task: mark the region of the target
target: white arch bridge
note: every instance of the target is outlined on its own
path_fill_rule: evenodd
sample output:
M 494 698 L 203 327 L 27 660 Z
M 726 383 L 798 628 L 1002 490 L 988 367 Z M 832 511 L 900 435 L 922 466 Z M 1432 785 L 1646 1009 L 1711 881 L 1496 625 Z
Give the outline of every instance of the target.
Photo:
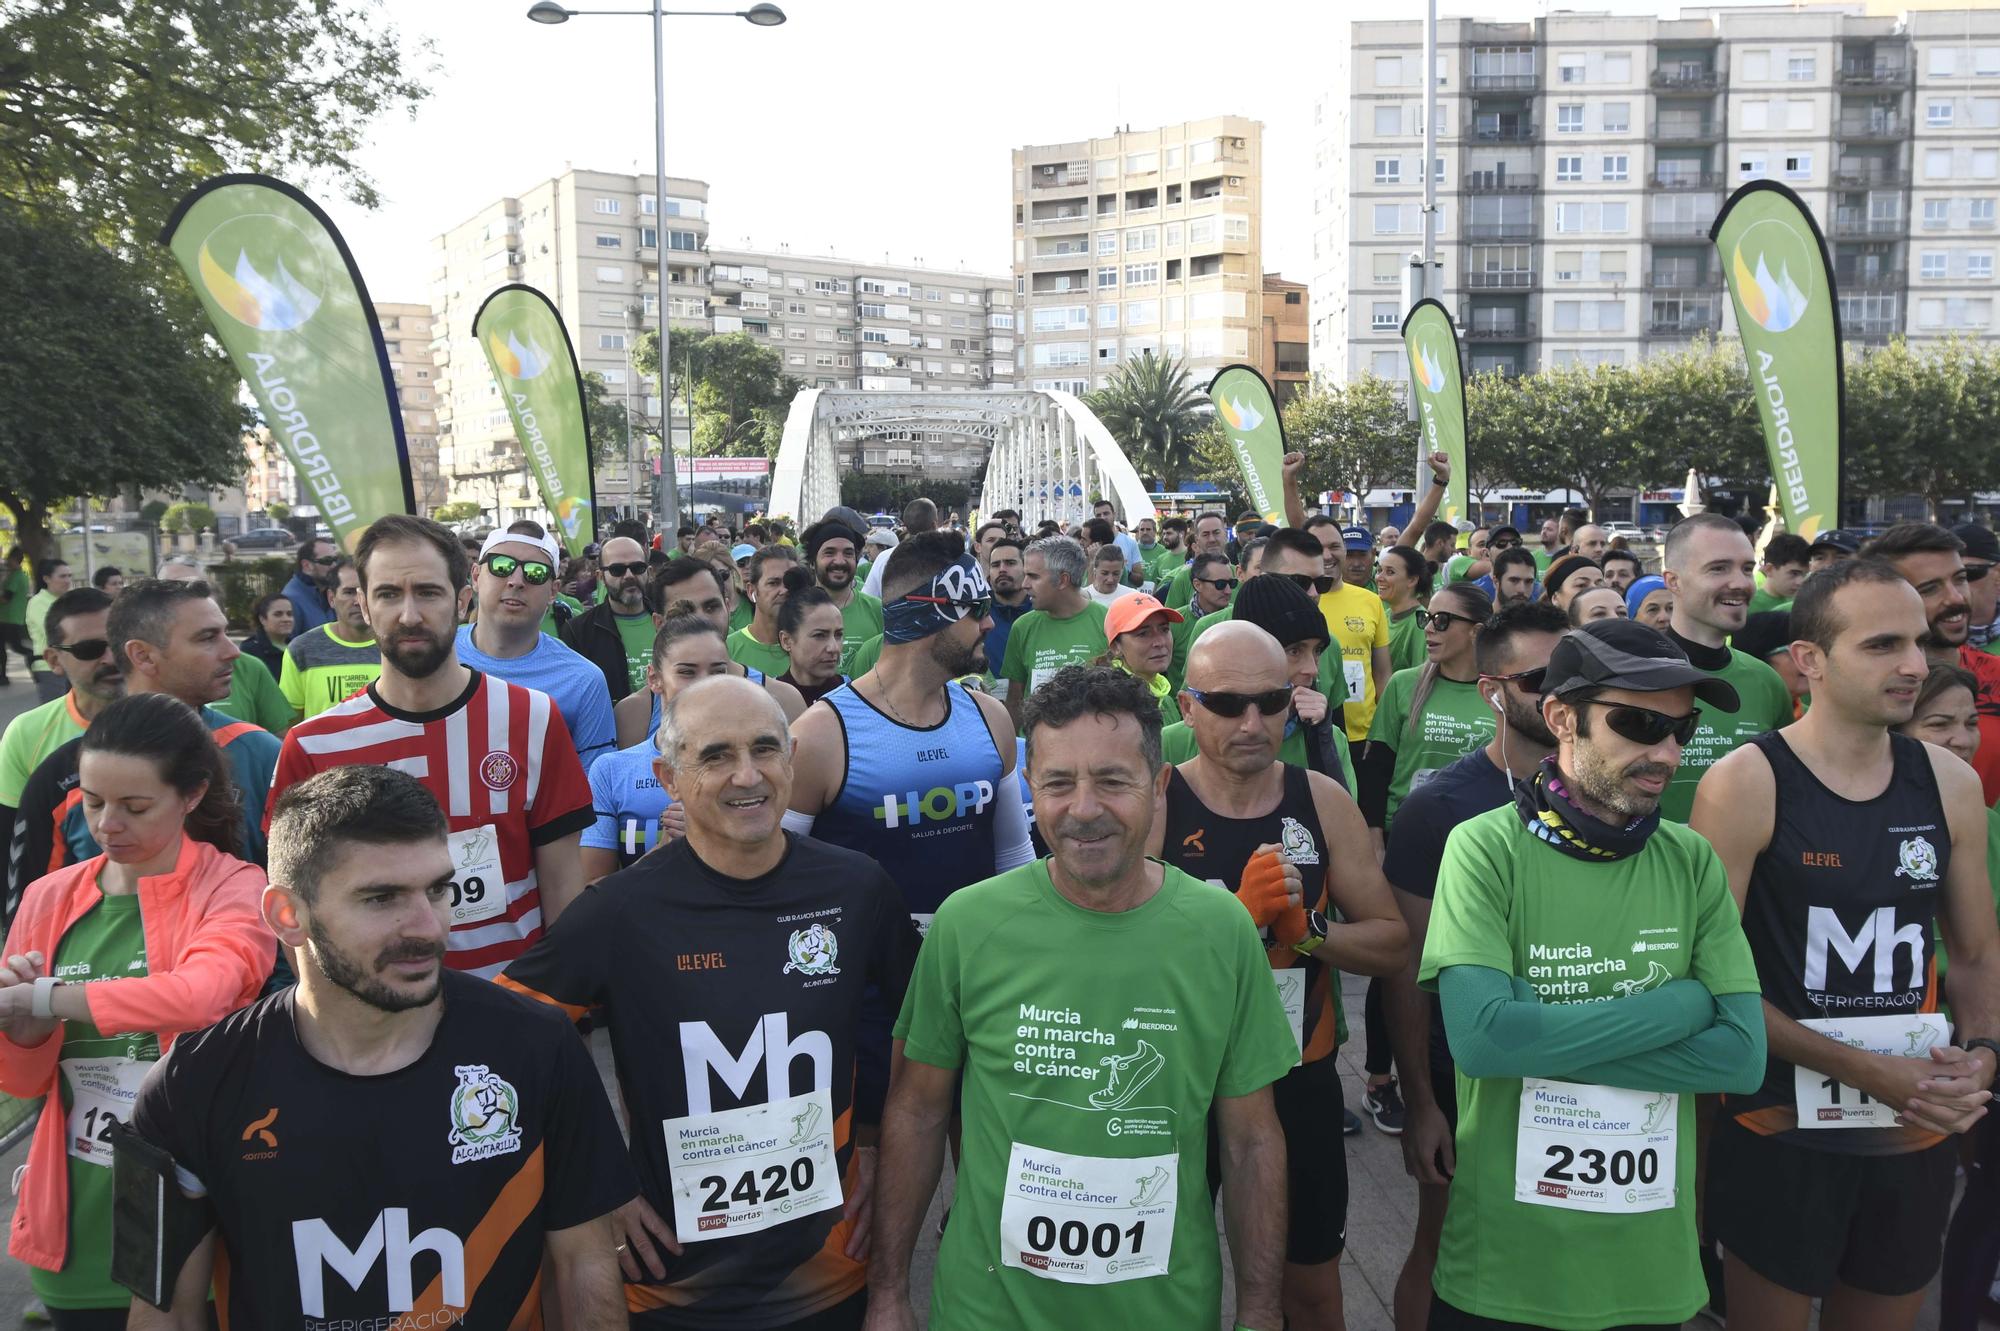
M 985 439 L 989 445 L 987 467 L 977 507 L 986 514 L 1013 507 L 1028 528 L 1045 519 L 1076 521 L 1090 517 L 1094 498 L 1107 497 L 1127 525 L 1156 514 L 1145 485 L 1119 445 L 1086 405 L 1070 393 L 1034 390 L 920 392 L 805 389 L 796 396 L 790 408 L 774 470 L 768 511 L 807 526 L 839 503 L 839 458 L 863 441 L 917 439 L 934 432 Z

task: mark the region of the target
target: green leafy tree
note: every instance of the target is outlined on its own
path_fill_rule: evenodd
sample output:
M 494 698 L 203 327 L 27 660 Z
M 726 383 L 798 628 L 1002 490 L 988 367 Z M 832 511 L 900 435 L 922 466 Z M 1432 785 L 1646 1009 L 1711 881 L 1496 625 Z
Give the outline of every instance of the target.
M 746 332 L 715 334 L 676 332 L 670 343 L 675 392 L 684 394 L 690 380 L 693 386 L 693 452 L 695 456 L 776 457 L 786 414 L 802 384 L 784 372 L 779 352 Z M 637 373 L 654 378 L 660 373 L 657 332 L 642 333 L 633 349 L 632 363 Z M 649 433 L 658 438 L 656 422 Z
M 476 501 L 466 500 L 458 500 L 439 505 L 432 512 L 432 518 L 441 523 L 452 523 L 466 521 L 479 517 L 483 510 Z
M 213 529 L 216 521 L 214 510 L 206 503 L 185 501 L 170 505 L 162 515 L 161 527 L 168 532 L 176 534 L 194 534 L 206 529 Z
M 1396 388 L 1388 381 L 1369 373 L 1343 384 L 1318 378 L 1287 405 L 1283 416 L 1288 445 L 1307 454 L 1301 488 L 1308 494 L 1335 489 L 1359 496 L 1382 486 L 1408 486 L 1414 479 L 1418 433 Z
M 291 516 L 291 506 L 283 501 L 274 501 L 266 505 L 266 514 L 272 522 L 282 524 Z
M 1105 386 L 1083 399 L 1141 473 L 1156 476 L 1165 491 L 1178 490 L 1181 478 L 1198 467 L 1197 446 L 1213 426 L 1213 407 L 1203 390 L 1191 382 L 1185 363 L 1149 352 L 1119 365 Z
M 591 446 L 592 462 L 594 466 L 623 462 L 627 459 L 627 415 L 622 400 L 612 394 L 602 374 L 594 371 L 583 374 L 582 385 Z
M 1991 488 L 2000 476 L 2000 356 L 1980 343 L 1956 337 L 1936 347 L 1916 349 L 1900 338 L 1885 347 L 1850 359 L 1846 369 L 1846 406 L 1844 436 L 1844 496 L 1916 494 L 1935 512 L 1940 501 Z
M 1685 350 L 1654 357 L 1630 369 L 1634 423 L 1631 442 L 1639 482 L 1674 485 L 1692 467 L 1709 480 L 1755 484 L 1770 472 L 1742 349 L 1704 336 Z

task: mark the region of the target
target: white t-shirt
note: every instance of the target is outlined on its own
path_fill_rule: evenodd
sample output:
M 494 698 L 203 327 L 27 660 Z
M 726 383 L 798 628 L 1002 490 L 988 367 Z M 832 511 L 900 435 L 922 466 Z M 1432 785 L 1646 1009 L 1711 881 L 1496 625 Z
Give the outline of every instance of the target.
M 1086 586 L 1083 590 L 1089 599 L 1108 608 L 1114 602 L 1127 596 L 1138 594 L 1138 589 L 1121 583 L 1110 593 L 1099 592 L 1094 585 Z

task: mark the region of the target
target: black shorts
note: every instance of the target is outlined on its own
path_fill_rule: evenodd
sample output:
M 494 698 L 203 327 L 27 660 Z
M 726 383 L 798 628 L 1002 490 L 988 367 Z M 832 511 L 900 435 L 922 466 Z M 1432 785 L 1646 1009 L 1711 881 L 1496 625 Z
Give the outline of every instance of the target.
M 1459 1118 L 1459 1110 L 1456 1091 L 1455 1064 L 1447 1052 L 1433 1043 L 1429 1063 L 1430 1078 L 1435 1101 L 1455 1136 Z
M 1332 1055 L 1295 1068 L 1273 1085 L 1273 1099 L 1286 1144 L 1288 1188 L 1287 1262 L 1312 1266 L 1339 1258 L 1344 1248 L 1349 1189 L 1342 1124 L 1344 1103 L 1337 1057 Z
M 1725 1250 L 1765 1278 L 1791 1291 L 1814 1296 L 1828 1295 L 1837 1282 L 1868 1293 L 1894 1298 L 1922 1290 L 1939 1271 L 1944 1233 L 1955 1188 L 1956 1144 L 1951 1139 L 1920 1151 L 1894 1155 L 1858 1155 L 1811 1149 L 1789 1139 L 1756 1134 L 1725 1114 L 1718 1114 L 1710 1145 L 1704 1213 L 1708 1228 Z
M 1427 1331 L 1548 1331 L 1533 1324 L 1504 1321 L 1484 1317 L 1461 1310 L 1433 1293 Z M 1630 1324 L 1605 1329 L 1605 1331 L 1680 1331 L 1681 1323 L 1667 1324 Z

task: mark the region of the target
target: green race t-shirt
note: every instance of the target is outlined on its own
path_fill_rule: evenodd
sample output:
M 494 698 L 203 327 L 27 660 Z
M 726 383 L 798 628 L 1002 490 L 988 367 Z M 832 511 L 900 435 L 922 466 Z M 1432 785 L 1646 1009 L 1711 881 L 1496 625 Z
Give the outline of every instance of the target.
M 1007 638 L 1004 660 L 998 674 L 1010 684 L 1010 694 L 1024 699 L 1062 667 L 1086 663 L 1105 652 L 1108 643 L 1105 634 L 1106 607 L 1089 601 L 1078 613 L 1060 620 L 1041 610 L 1030 611 L 1015 622 Z
M 1469 554 L 1458 554 L 1451 557 L 1444 566 L 1444 576 L 1439 585 L 1444 586 L 1463 580 L 1472 565 L 1479 561 Z
M 0 583 L 0 592 L 5 592 L 5 599 L 0 601 L 0 624 L 26 624 L 27 606 L 32 594 L 31 580 L 25 568 L 17 568 Z
M 1139 548 L 1143 567 L 1142 580 L 1153 582 L 1156 592 L 1185 562 L 1185 554 L 1181 551 L 1168 549 L 1165 545 L 1156 543 L 1151 546 L 1140 543 Z
M 780 645 L 764 643 L 754 637 L 748 626 L 731 633 L 726 642 L 727 655 L 740 664 L 755 668 L 774 678 L 785 674 L 790 668 L 790 657 Z
M 1459 823 L 1446 843 L 1419 974 L 1420 983 L 1435 991 L 1439 973 L 1452 966 L 1487 967 L 1528 981 L 1546 1003 L 1608 1002 L 1683 976 L 1700 981 L 1715 995 L 1760 992 L 1756 970 L 1720 860 L 1706 840 L 1682 826 L 1662 821 L 1639 854 L 1601 865 L 1572 859 L 1539 840 L 1510 806 Z M 1469 1078 L 1460 1071 L 1456 1170 L 1434 1278 L 1437 1294 L 1476 1316 L 1580 1331 L 1622 1324 L 1678 1323 L 1694 1315 L 1708 1298 L 1696 1249 L 1694 1096 L 1678 1096 L 1673 1206 L 1635 1213 L 1601 1213 L 1516 1201 L 1516 1153 L 1523 1082 L 1517 1078 Z
M 1739 710 L 1730 712 L 1696 700 L 1701 715 L 1696 736 L 1683 750 L 1679 766 L 1660 800 L 1661 818 L 1684 824 L 1690 815 L 1696 788 L 1703 774 L 1716 763 L 1755 736 L 1790 723 L 1794 717 L 1791 696 L 1781 677 L 1765 662 L 1731 648 L 1729 665 L 1710 673 L 1731 683 L 1738 692 Z
M 1788 599 L 1781 599 L 1769 593 L 1760 582 L 1748 603 L 1746 614 L 1753 614 L 1771 611 L 1789 611 L 1793 602 Z
M 1428 658 L 1424 632 L 1418 623 L 1416 608 L 1399 616 L 1392 613 L 1389 620 L 1391 663 L 1395 672 L 1423 665 Z
M 240 653 L 232 662 L 231 692 L 222 701 L 210 704 L 215 710 L 240 721 L 248 721 L 281 738 L 288 729 L 293 719 L 293 707 L 283 693 L 277 680 L 261 660 L 247 653 Z
M 43 760 L 57 748 L 83 733 L 86 724 L 77 713 L 72 692 L 39 705 L 15 718 L 0 737 L 0 805 L 16 809 L 28 779 Z
M 1474 683 L 1455 681 L 1439 676 L 1427 697 L 1414 729 L 1408 715 L 1421 668 L 1399 671 L 1393 676 L 1372 721 L 1368 739 L 1390 745 L 1396 756 L 1385 809 L 1385 829 L 1393 824 L 1395 812 L 1405 798 L 1438 771 L 1490 742 L 1495 732 L 1494 714 Z
M 857 654 L 865 643 L 882 635 L 884 622 L 882 604 L 878 598 L 856 589 L 847 605 L 841 608 L 844 630 L 840 672 L 852 678 L 863 672 L 852 669 Z
M 729 624 L 732 633 L 740 631 L 748 626 L 754 617 L 755 605 L 739 592 L 735 604 L 732 609 Z
M 292 709 L 306 719 L 317 716 L 365 688 L 381 674 L 380 653 L 374 638 L 354 642 L 336 635 L 333 624 L 325 624 L 298 635 L 286 646 L 279 686 Z
M 131 1294 L 109 1277 L 112 1194 L 111 1123 L 129 1121 L 130 1098 L 148 1067 L 161 1057 L 157 1039 L 150 1031 L 104 1036 L 88 1021 L 66 1020 L 61 1024 L 60 1101 L 69 1117 L 68 1156 L 70 1239 L 65 1267 L 57 1273 L 30 1266 L 31 1285 L 45 1304 L 60 1309 L 128 1307 Z M 104 896 L 66 931 L 57 949 L 51 974 L 71 984 L 148 975 L 139 898 L 135 895 Z
M 1055 891 L 1043 860 L 952 893 L 935 915 L 895 1028 L 910 1060 L 963 1071 L 963 1149 L 951 1219 L 938 1253 L 930 1322 L 933 1331 L 981 1331 L 993 1327 L 1213 1327 L 1220 1314 L 1221 1275 L 1207 1172 L 1208 1114 L 1215 1098 L 1247 1095 L 1283 1077 L 1298 1056 L 1256 928 L 1232 895 L 1166 867 L 1160 891 L 1134 910 L 1111 914 L 1083 910 Z
M 46 618 L 58 597 L 51 589 L 43 588 L 28 599 L 24 617 L 34 655 L 30 669 L 35 673 L 52 673 L 44 655 L 47 647 Z
M 1538 581 L 1541 575 L 1545 575 L 1553 560 L 1552 552 L 1546 546 L 1536 546 L 1531 549 L 1531 553 L 1535 561 L 1538 572 Z
M 622 615 L 614 613 L 613 618 L 625 655 L 628 672 L 629 689 L 636 692 L 645 688 L 645 670 L 652 660 L 652 646 L 656 633 L 651 615 L 643 612 L 636 615 Z
M 1192 585 L 1193 567 L 1191 563 L 1184 563 L 1168 576 L 1160 596 L 1163 604 L 1170 608 L 1185 610 L 1192 600 Z
M 883 641 L 883 635 L 879 634 L 858 645 L 849 664 L 841 671 L 851 679 L 855 679 L 873 669 L 879 662 Z

